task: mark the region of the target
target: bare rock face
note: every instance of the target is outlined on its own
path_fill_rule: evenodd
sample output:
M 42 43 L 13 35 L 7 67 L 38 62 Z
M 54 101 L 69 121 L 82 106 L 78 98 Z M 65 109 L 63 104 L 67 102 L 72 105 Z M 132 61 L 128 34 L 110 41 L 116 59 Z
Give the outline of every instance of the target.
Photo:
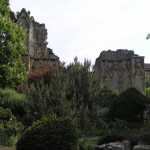
M 110 50 L 101 52 L 100 56 L 96 59 L 96 62 L 94 67 L 96 75 L 100 81 L 100 84 L 103 89 L 105 87 L 111 90 L 115 91 L 118 93 L 120 93 L 124 91 L 129 88 L 133 87 L 142 92 L 143 94 L 144 90 L 144 58 L 143 56 L 139 56 L 133 53 L 135 52 L 130 50 L 118 49 L 120 50 L 112 51 Z
M 33 17 L 31 15 L 30 17 L 30 12 L 28 12 L 23 8 L 20 13 L 17 14 L 17 24 L 18 24 L 24 28 L 27 34 L 27 38 L 26 45 L 27 43 L 28 52 L 24 58 L 24 60 L 26 63 L 28 67 L 28 70 L 40 67 L 47 65 L 52 65 L 52 64 L 56 66 L 59 64 L 59 57 L 55 56 L 51 48 L 50 50 L 47 46 L 47 30 L 45 26 L 45 24 L 41 24 L 35 21 Z M 51 50 L 51 54 L 50 52 Z

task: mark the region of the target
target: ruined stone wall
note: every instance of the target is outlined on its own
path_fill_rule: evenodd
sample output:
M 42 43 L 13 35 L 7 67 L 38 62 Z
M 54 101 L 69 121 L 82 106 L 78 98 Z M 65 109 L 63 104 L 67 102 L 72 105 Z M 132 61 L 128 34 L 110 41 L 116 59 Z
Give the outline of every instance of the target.
M 146 64 L 144 65 L 145 75 L 145 86 L 146 88 L 150 87 L 150 64 Z
M 35 21 L 33 17 L 29 15 L 31 14 L 24 9 L 23 8 L 19 14 L 18 12 L 17 18 L 17 20 L 16 18 L 18 24 L 23 27 L 27 34 L 27 39 L 26 43 L 27 45 L 28 51 L 26 55 L 25 57 L 24 55 L 24 62 L 27 63 L 28 69 L 30 71 L 32 69 L 40 67 L 51 64 L 58 65 L 59 63 L 59 57 L 58 57 L 51 52 L 51 54 L 50 55 L 48 51 L 49 49 L 47 46 L 47 30 L 45 26 L 45 24 L 41 24 Z
M 144 91 L 144 57 L 139 56 L 134 54 L 134 52 L 133 51 L 125 50 L 121 50 L 113 51 L 109 50 L 107 51 L 103 51 L 100 55 L 96 60 L 95 67 L 94 67 L 96 75 L 100 81 L 101 88 L 103 88 L 105 87 L 111 90 L 115 91 L 119 93 L 129 88 L 134 87 L 143 93 Z
M 44 24 L 40 24 L 36 22 L 33 19 L 30 24 L 29 33 L 29 54 L 31 57 L 38 58 L 46 58 L 48 57 L 47 44 L 47 31 Z

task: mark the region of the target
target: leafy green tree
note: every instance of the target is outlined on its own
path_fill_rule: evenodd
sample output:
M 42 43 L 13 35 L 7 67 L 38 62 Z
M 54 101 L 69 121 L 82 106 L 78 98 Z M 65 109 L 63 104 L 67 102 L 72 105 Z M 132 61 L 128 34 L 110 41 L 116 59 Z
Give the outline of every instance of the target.
M 25 80 L 26 74 L 25 66 L 22 61 L 22 57 L 25 53 L 26 48 L 25 45 L 25 34 L 22 29 L 22 28 L 13 23 L 10 17 L 9 1 L 7 0 L 1 0 L 0 3 L 0 87 L 14 87 L 19 84 L 23 82 Z
M 10 11 L 9 4 L 9 0 L 1 0 L 0 3 L 0 16 L 7 16 L 8 18 Z

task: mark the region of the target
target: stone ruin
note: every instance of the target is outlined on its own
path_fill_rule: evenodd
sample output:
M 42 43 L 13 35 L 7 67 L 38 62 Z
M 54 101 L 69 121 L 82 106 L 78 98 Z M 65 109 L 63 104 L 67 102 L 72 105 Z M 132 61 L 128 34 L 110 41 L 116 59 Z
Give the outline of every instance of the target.
M 105 87 L 110 89 L 119 93 L 129 88 L 134 87 L 143 93 L 144 91 L 144 76 L 150 80 L 150 64 L 144 64 L 144 58 L 145 57 L 136 55 L 133 51 L 129 50 L 120 49 L 116 51 L 112 51 L 110 50 L 101 52 L 100 56 L 96 59 L 95 67 L 94 67 L 97 77 L 99 78 L 101 87 L 103 88 Z M 24 61 L 27 66 L 29 72 L 35 69 L 45 66 L 49 66 L 49 65 L 57 67 L 60 65 L 59 57 L 54 54 L 52 49 L 48 48 L 47 45 L 48 45 L 47 40 L 47 30 L 45 26 L 45 24 L 41 24 L 35 21 L 33 17 L 31 15 L 30 17 L 30 12 L 27 12 L 24 8 L 18 13 L 16 17 L 12 11 L 11 17 L 14 22 L 23 27 L 27 34 L 27 38 L 26 42 L 27 48 L 28 50 L 26 54 L 23 58 Z
M 145 85 L 144 80 L 145 76 L 144 65 L 144 57 L 142 56 L 138 56 L 138 55 L 134 53 L 134 51 L 122 49 L 119 49 L 115 51 L 107 50 L 109 51 L 102 51 L 100 55 L 96 60 L 94 68 L 96 75 L 98 78 L 100 82 L 101 88 L 107 88 L 114 91 L 118 93 L 120 93 L 124 91 L 129 88 L 135 88 L 141 92 L 144 93 L 144 87 Z
M 47 30 L 45 26 L 45 24 L 41 24 L 35 21 L 33 17 L 31 15 L 30 17 L 30 12 L 28 12 L 23 8 L 17 15 L 16 19 L 16 23 L 23 27 L 25 30 L 27 34 L 27 39 L 26 43 L 28 51 L 24 57 L 23 59 L 27 66 L 28 70 L 29 71 L 33 69 L 34 69 L 48 65 L 58 66 L 60 62 L 59 59 L 59 57 L 55 55 L 51 49 L 47 47 Z
M 145 80 L 147 83 L 146 82 L 146 87 L 149 87 L 150 85 L 150 64 L 146 64 L 144 65 L 145 75 Z M 148 86 L 147 84 L 148 82 Z

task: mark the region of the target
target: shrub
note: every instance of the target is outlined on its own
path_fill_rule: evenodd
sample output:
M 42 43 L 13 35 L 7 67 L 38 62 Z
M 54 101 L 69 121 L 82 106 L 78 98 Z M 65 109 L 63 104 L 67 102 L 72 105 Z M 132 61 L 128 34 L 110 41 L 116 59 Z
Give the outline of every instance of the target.
M 17 93 L 15 90 L 9 89 L 0 89 L 0 106 L 4 108 L 9 108 L 15 116 L 23 117 L 21 116 L 23 116 L 25 112 L 25 108 L 24 107 L 26 102 L 26 98 L 24 94 Z
M 146 88 L 145 87 L 145 92 L 146 96 L 150 97 L 150 87 Z
M 150 121 L 145 121 L 144 124 L 141 129 L 138 129 L 138 131 L 135 136 L 137 137 L 137 138 L 140 142 L 140 143 L 148 145 L 150 144 L 150 129 L 149 131 L 150 127 Z
M 110 110 L 108 116 L 112 119 L 119 119 L 127 121 L 143 121 L 143 114 L 146 104 L 150 102 L 146 96 L 145 96 L 141 93 L 135 89 L 133 88 L 131 88 L 120 94 L 112 104 L 110 107 Z
M 106 126 L 104 131 L 100 136 L 97 144 L 99 145 L 108 143 L 117 141 L 121 141 L 127 138 L 128 138 L 129 134 L 131 130 L 127 127 L 127 123 L 125 121 L 119 120 L 114 120 L 116 121 L 109 122 L 107 126 Z
M 11 111 L 9 109 L 5 109 L 2 107 L 0 107 L 0 121 L 3 120 L 1 121 L 6 121 L 10 120 L 10 119 L 12 115 Z
M 13 146 L 15 145 L 18 138 L 18 137 L 22 131 L 23 130 L 23 126 L 22 123 L 17 121 L 15 117 L 14 115 L 13 117 L 11 110 L 9 109 L 5 109 L 1 107 L 0 108 L 0 145 L 7 146 Z
M 50 149 L 55 150 L 77 150 L 77 134 L 76 130 L 74 126 L 71 122 L 70 119 L 65 119 L 53 117 L 45 117 L 40 120 L 34 123 L 33 123 L 32 127 L 28 128 L 20 139 L 17 144 L 17 150 L 46 150 Z
M 79 139 L 79 150 L 94 150 L 94 147 L 97 143 L 98 137 L 83 137 Z

